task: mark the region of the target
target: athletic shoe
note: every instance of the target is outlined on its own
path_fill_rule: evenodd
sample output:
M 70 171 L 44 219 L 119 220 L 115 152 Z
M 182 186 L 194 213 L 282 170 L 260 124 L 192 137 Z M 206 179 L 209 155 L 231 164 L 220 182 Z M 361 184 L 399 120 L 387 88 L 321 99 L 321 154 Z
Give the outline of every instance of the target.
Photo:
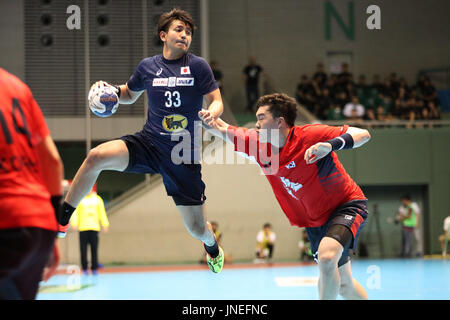
M 221 247 L 219 245 L 219 254 L 215 257 L 217 258 L 211 258 L 209 254 L 207 252 L 206 258 L 207 264 L 210 270 L 214 273 L 219 273 L 222 271 L 224 263 L 224 253 Z

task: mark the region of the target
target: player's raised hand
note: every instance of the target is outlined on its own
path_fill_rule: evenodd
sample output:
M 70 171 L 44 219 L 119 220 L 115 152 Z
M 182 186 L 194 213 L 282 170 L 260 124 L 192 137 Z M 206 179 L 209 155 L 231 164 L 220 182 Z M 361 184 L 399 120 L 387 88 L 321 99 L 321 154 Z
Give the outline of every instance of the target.
M 327 155 L 332 151 L 332 147 L 330 143 L 326 142 L 319 142 L 309 148 L 305 153 L 304 158 L 307 164 L 311 164 L 319 160 Z
M 206 110 L 200 110 L 198 114 L 199 118 L 203 121 L 204 126 L 206 126 L 206 129 L 211 128 L 211 129 L 215 129 L 223 133 L 226 132 L 229 125 L 221 119 L 219 118 L 215 119 L 210 117 L 210 118 L 207 117 L 210 116 L 210 111 Z M 206 119 L 209 119 L 208 123 Z
M 216 117 L 214 117 L 212 113 L 208 110 L 201 110 L 199 113 L 199 117 L 201 118 L 203 122 L 211 127 L 215 127 L 214 124 Z

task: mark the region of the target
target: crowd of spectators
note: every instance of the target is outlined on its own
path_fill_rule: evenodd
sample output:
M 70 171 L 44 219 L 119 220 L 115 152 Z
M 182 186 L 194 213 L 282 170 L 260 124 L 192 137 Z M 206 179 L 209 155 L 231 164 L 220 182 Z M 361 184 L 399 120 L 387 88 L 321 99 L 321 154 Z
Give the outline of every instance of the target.
M 406 120 L 433 120 L 440 119 L 440 106 L 436 90 L 427 75 L 421 75 L 415 84 L 409 86 L 405 78 L 398 78 L 394 72 L 382 80 L 379 75 L 374 75 L 370 85 L 364 75 L 360 75 L 356 83 L 347 63 L 342 63 L 341 72 L 337 74 L 327 74 L 322 63 L 319 63 L 315 72 L 310 79 L 305 73 L 301 78 L 296 90 L 296 100 L 321 120 L 379 120 L 386 121 L 395 119 Z

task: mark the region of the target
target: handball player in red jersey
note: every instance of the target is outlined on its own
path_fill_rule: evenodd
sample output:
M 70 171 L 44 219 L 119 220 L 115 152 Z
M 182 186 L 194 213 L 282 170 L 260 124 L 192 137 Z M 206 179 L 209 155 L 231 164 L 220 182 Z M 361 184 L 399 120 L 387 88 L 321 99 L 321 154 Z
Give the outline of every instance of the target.
M 347 126 L 337 127 L 318 124 L 294 126 L 297 110 L 297 105 L 294 99 L 284 94 L 272 94 L 260 97 L 257 103 L 257 118 L 256 129 L 248 129 L 231 126 L 221 119 L 204 121 L 204 127 L 211 133 L 234 145 L 235 151 L 255 160 L 267 178 L 282 209 L 293 226 L 305 227 L 311 243 L 311 248 L 320 269 L 319 285 L 319 299 L 336 299 L 339 293 L 344 299 L 367 299 L 367 294 L 364 289 L 352 276 L 350 264 L 350 251 L 355 252 L 358 237 L 367 217 L 367 199 L 359 187 L 346 172 L 334 151 L 360 147 L 371 138 L 367 130 Z M 199 111 L 199 117 L 204 119 L 204 111 Z
M 58 227 L 56 213 L 58 214 L 61 206 L 62 192 L 63 165 L 39 106 L 34 99 L 30 89 L 20 80 L 0 67 L 0 256 L 0 300 L 9 299 L 35 299 L 42 276 L 44 268 L 48 262 L 53 249 Z

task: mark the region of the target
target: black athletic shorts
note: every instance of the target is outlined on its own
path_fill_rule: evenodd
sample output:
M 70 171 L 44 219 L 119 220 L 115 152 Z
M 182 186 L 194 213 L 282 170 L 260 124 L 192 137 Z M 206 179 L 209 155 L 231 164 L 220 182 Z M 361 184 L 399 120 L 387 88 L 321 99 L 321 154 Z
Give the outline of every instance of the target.
M 43 270 L 47 263 L 53 249 L 56 236 L 56 232 L 39 228 L 27 227 L 0 230 L 0 300 L 34 300 L 38 291 L 39 284 L 42 279 Z
M 350 260 L 350 248 L 354 253 L 356 252 L 357 242 L 361 231 L 366 221 L 368 213 L 367 206 L 367 200 L 355 200 L 346 203 L 339 207 L 332 213 L 327 221 L 323 226 L 306 228 L 307 234 L 311 244 L 311 250 L 317 263 L 317 257 L 319 245 L 323 237 L 330 236 L 337 240 L 343 245 L 344 250 L 338 263 L 338 267 L 342 266 Z M 351 240 L 346 242 L 344 238 L 342 242 L 338 239 L 343 239 L 343 234 L 331 235 L 328 232 L 333 225 L 340 225 L 345 227 L 350 232 L 348 235 Z
M 123 172 L 159 174 L 162 176 L 167 195 L 172 197 L 176 205 L 202 205 L 206 199 L 205 194 L 205 186 L 201 176 L 201 164 L 176 164 L 172 161 L 170 151 L 164 151 L 151 142 L 152 141 L 141 132 L 138 132 L 132 135 L 127 135 L 120 138 L 126 143 L 129 153 L 129 165 Z

